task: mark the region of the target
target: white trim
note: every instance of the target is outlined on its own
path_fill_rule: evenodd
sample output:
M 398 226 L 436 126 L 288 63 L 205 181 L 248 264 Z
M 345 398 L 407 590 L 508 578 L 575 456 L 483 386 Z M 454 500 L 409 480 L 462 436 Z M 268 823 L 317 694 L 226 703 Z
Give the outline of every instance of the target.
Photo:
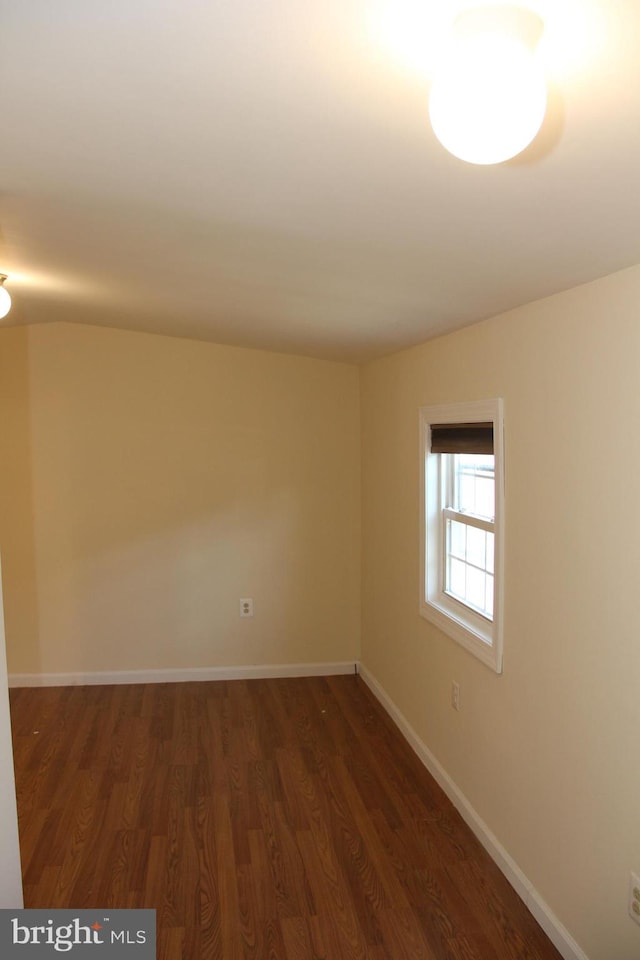
M 235 666 L 223 667 L 189 668 L 79 673 L 9 674 L 9 687 L 30 687 L 125 684 L 162 683 L 248 679 L 305 677 L 350 674 L 356 672 L 356 665 L 353 661 L 341 662 Z
M 371 691 L 395 722 L 407 741 L 453 804 L 515 890 L 546 934 L 565 960 L 590 960 L 585 954 L 520 868 L 475 810 L 467 799 L 370 671 L 361 662 L 358 666 L 358 672 Z
M 0 909 L 21 909 L 24 903 L 19 838 L 17 805 L 13 756 L 9 699 L 7 681 L 7 670 L 2 581 L 2 572 L 0 568 L 0 860 L 2 867 L 0 878 Z
M 419 613 L 500 675 L 503 667 L 503 602 L 504 510 L 503 401 L 498 398 L 469 402 L 424 406 L 419 409 L 420 487 L 420 586 Z M 442 581 L 443 536 L 442 513 L 442 493 L 440 487 L 440 455 L 430 453 L 430 429 L 432 423 L 482 422 L 491 420 L 493 424 L 495 469 L 494 572 L 494 600 L 493 621 L 488 621 L 463 604 L 453 600 L 444 593 Z

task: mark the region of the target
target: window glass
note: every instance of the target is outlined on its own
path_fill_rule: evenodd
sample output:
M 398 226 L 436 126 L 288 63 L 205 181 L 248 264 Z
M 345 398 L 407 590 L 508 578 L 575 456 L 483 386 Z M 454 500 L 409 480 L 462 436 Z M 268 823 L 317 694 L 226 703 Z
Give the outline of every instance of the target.
M 495 479 L 494 456 L 485 454 L 452 454 L 447 456 L 452 461 L 454 473 L 453 496 L 453 503 L 447 504 L 457 510 L 490 519 L 494 519 L 495 511 Z
M 444 474 L 445 502 L 444 506 L 459 515 L 456 519 L 449 517 L 446 522 L 444 591 L 448 594 L 489 619 L 493 617 L 494 534 L 492 529 L 495 512 L 495 467 L 493 455 L 475 454 L 441 454 L 441 468 Z M 478 518 L 482 523 L 476 526 L 470 518 Z

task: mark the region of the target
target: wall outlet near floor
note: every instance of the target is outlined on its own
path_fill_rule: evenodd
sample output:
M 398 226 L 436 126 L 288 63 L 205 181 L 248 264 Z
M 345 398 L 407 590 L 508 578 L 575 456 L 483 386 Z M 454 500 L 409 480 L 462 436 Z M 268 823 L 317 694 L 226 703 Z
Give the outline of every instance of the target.
M 454 710 L 459 711 L 460 709 L 460 690 L 459 683 L 453 680 L 451 690 L 451 705 Z
M 640 876 L 632 872 L 630 876 L 629 893 L 629 913 L 633 920 L 640 925 Z
M 249 618 L 254 616 L 253 598 L 240 598 L 240 618 Z

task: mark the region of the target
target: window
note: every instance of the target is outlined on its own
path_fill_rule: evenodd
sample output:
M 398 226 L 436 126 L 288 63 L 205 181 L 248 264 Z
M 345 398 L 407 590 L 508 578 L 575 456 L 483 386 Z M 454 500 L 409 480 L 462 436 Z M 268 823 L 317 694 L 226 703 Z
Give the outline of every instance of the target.
M 422 493 L 421 548 L 421 614 L 499 673 L 502 669 L 502 524 L 503 508 L 502 401 L 489 401 L 422 408 L 420 412 Z

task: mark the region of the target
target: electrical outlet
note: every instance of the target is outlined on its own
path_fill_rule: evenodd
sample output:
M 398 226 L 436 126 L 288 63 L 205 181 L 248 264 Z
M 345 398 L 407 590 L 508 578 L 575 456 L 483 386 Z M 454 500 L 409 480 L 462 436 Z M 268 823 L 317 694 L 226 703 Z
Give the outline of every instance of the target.
M 451 705 L 454 710 L 459 711 L 460 707 L 460 690 L 459 683 L 453 680 L 451 691 Z
M 251 598 L 240 598 L 240 618 L 250 618 L 254 616 L 253 599 Z
M 631 917 L 636 923 L 640 925 L 640 877 L 632 872 L 630 876 L 629 893 L 629 913 Z

